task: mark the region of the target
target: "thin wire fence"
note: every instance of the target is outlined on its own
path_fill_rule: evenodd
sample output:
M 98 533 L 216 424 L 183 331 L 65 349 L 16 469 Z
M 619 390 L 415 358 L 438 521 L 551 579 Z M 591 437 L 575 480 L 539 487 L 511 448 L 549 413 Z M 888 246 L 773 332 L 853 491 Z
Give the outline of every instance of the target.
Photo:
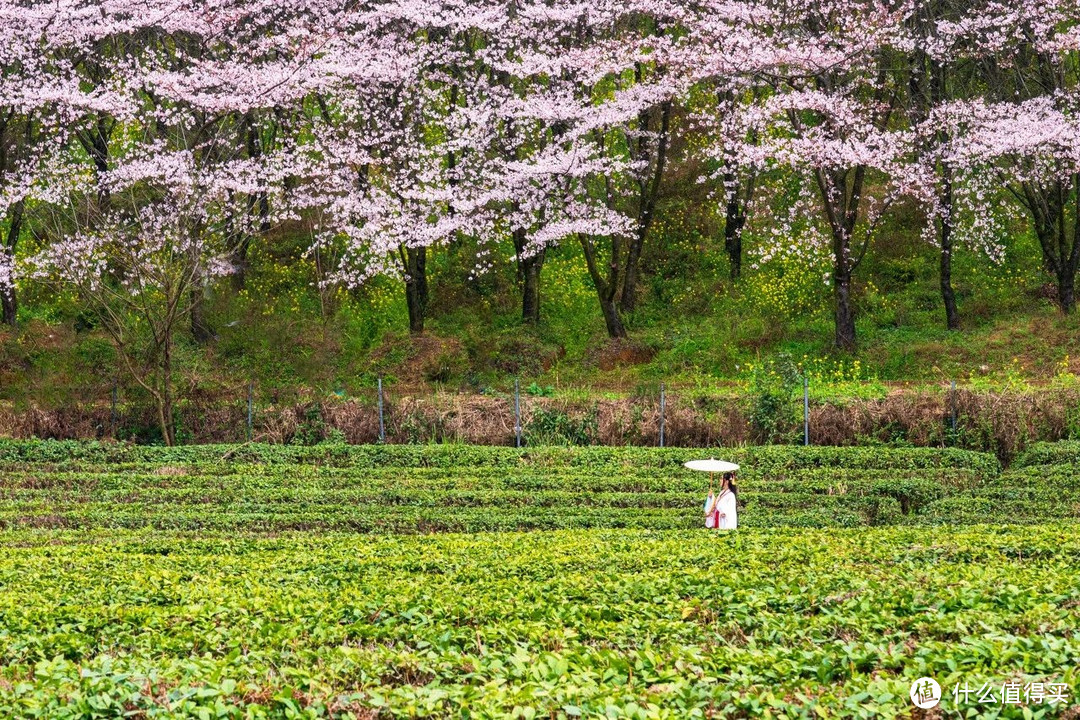
M 980 449 L 1006 455 L 1035 441 L 1080 437 L 1080 386 L 992 390 L 959 386 L 955 380 L 939 386 L 860 393 L 835 399 L 829 386 L 817 389 L 809 377 L 778 394 L 755 394 L 750 387 L 734 388 L 728 395 L 660 383 L 628 393 L 578 391 L 555 393 L 532 382 L 523 392 L 520 379 L 507 380 L 504 390 L 474 394 L 400 387 L 381 377 L 345 390 L 323 393 L 308 389 L 261 388 L 254 380 L 211 389 L 179 388 L 173 414 L 177 441 L 182 444 L 256 442 L 310 444 L 322 442 L 367 443 L 436 443 L 455 442 L 523 447 L 544 444 L 585 444 L 702 447 L 768 443 L 839 445 L 885 443 Z M 0 402 L 0 436 L 20 437 L 113 439 L 146 443 L 161 442 L 160 416 L 151 396 L 143 389 L 124 386 L 116 380 L 62 392 L 54 388 L 39 402 Z

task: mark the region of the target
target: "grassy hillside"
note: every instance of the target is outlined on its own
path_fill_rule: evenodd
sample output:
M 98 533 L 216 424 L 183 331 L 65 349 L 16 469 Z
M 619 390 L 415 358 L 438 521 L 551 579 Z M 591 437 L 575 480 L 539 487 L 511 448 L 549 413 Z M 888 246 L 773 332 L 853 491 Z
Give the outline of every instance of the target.
M 308 388 L 317 392 L 366 393 L 377 375 L 400 388 L 505 389 L 514 377 L 557 391 L 572 387 L 631 390 L 660 383 L 704 388 L 752 379 L 754 367 L 780 357 L 807 370 L 820 381 L 938 383 L 951 379 L 972 379 L 1001 384 L 1080 371 L 1080 319 L 1062 316 L 1055 306 L 1029 240 L 1018 235 L 1001 265 L 967 249 L 957 252 L 955 279 L 964 329 L 946 332 L 937 287 L 934 250 L 896 231 L 880 240 L 857 275 L 860 348 L 855 355 L 833 352 L 830 291 L 812 262 L 778 259 L 755 268 L 750 255 L 741 280 L 730 282 L 721 240 L 661 224 L 645 258 L 644 303 L 628 317 L 629 341 L 608 342 L 595 296 L 579 252 L 569 247 L 552 250 L 542 274 L 542 322 L 535 328 L 521 326 L 513 266 L 504 260 L 479 277 L 468 277 L 475 256 L 465 248 L 439 249 L 429 264 L 432 286 L 431 318 L 424 336 L 408 336 L 403 292 L 398 281 L 382 277 L 357 290 L 318 289 L 316 264 L 301 256 L 303 241 L 255 248 L 246 287 L 237 292 L 225 281 L 208 292 L 208 318 L 216 337 L 202 346 L 185 334 L 178 351 L 178 391 L 182 395 L 255 381 L 262 394 Z M 0 398 L 55 404 L 78 394 L 104 398 L 115 378 L 131 386 L 108 339 L 70 297 L 56 297 L 30 285 L 23 288 L 19 330 L 0 330 Z

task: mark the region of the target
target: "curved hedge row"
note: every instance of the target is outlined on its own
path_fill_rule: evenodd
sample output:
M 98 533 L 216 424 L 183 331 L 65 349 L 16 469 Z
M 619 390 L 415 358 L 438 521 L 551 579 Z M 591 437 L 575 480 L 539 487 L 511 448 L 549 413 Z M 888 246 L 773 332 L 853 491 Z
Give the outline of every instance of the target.
M 0 442 L 0 527 L 103 527 L 277 531 L 327 529 L 398 532 L 520 530 L 590 527 L 689 528 L 701 525 L 700 506 L 708 478 L 682 468 L 681 461 L 694 453 L 679 449 L 547 448 L 524 450 L 469 446 L 291 447 L 257 445 L 155 448 L 94 443 Z M 994 457 L 963 451 L 926 449 L 769 447 L 738 449 L 724 454 L 745 464 L 740 476 L 740 523 L 746 527 L 778 525 L 838 526 L 1011 521 L 1027 523 L 1080 517 L 1080 476 L 1068 465 L 1033 465 L 1002 474 Z
M 566 468 L 613 471 L 629 468 L 666 468 L 679 466 L 683 461 L 709 454 L 701 449 L 622 447 L 545 447 L 521 449 L 464 445 L 322 445 L 306 447 L 258 444 L 167 447 L 139 446 L 117 443 L 41 440 L 0 440 L 0 463 L 143 463 L 166 464 L 211 463 L 227 460 L 244 463 L 285 464 L 312 464 L 366 468 L 397 467 L 404 468 L 517 467 Z M 1001 472 L 998 458 L 986 453 L 946 448 L 756 446 L 740 448 L 717 448 L 712 453 L 761 472 L 775 473 L 786 470 L 839 467 L 866 469 L 966 468 L 988 477 Z
M 1034 444 L 1016 458 L 1012 465 L 1016 469 L 1042 465 L 1058 465 L 1065 464 L 1080 465 L 1080 441 L 1061 441 L 1053 443 L 1042 442 Z

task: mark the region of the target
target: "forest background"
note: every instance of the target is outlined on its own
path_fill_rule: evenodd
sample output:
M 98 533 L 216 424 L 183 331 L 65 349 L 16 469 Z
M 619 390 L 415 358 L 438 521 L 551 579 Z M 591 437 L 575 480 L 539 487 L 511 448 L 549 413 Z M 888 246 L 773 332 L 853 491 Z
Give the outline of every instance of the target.
M 653 408 L 662 383 L 699 414 L 687 443 L 795 439 L 803 381 L 813 388 L 815 402 L 849 409 L 834 441 L 957 442 L 955 381 L 970 397 L 971 445 L 1013 449 L 1030 438 L 1075 435 L 1078 350 L 1074 285 L 1080 254 L 1079 12 L 1072 2 L 1008 4 L 975 0 L 570 3 L 425 1 L 141 4 L 113 2 L 0 3 L 0 235 L 3 239 L 0 389 L 8 434 L 125 436 L 153 442 L 230 439 L 195 417 L 226 407 L 230 432 L 243 432 L 244 405 L 290 409 L 292 421 L 257 432 L 280 441 L 370 440 L 375 430 L 334 425 L 351 399 L 372 405 L 380 378 L 401 412 L 411 398 L 445 390 L 474 397 L 431 420 L 397 418 L 396 439 L 508 439 L 507 429 L 481 423 L 518 383 L 525 396 L 564 403 L 529 413 L 535 438 L 572 442 L 650 442 L 658 423 L 652 410 L 605 422 L 600 404 L 638 398 Z M 936 392 L 942 402 L 911 420 L 849 418 L 858 400 L 884 404 L 906 392 L 905 413 Z M 1040 404 L 1022 431 L 1001 429 L 1018 407 Z M 717 420 L 717 398 L 732 398 L 737 414 Z M 480 436 L 461 429 L 472 416 Z

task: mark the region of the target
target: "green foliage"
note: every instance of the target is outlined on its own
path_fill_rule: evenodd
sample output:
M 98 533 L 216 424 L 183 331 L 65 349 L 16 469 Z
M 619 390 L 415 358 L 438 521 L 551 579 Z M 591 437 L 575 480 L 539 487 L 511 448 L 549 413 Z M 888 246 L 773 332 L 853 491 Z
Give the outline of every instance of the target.
M 550 397 L 554 395 L 554 390 L 552 386 L 542 386 L 535 382 L 534 382 L 524 389 L 524 392 L 529 395 L 535 397 Z
M 431 254 L 428 267 L 433 298 L 425 336 L 453 346 L 440 355 L 413 352 L 426 340 L 409 338 L 401 280 L 378 277 L 360 289 L 348 290 L 322 285 L 330 259 L 304 254 L 309 238 L 286 233 L 251 246 L 246 288 L 237 292 L 226 279 L 211 285 L 206 310 L 217 339 L 203 346 L 181 336 L 177 357 L 180 397 L 197 388 L 255 380 L 262 391 L 292 394 L 343 386 L 352 394 L 369 390 L 378 374 L 414 391 L 422 385 L 467 389 L 506 386 L 508 379 L 520 375 L 524 386 L 628 388 L 666 380 L 670 387 L 746 379 L 743 368 L 786 353 L 805 366 L 815 398 L 883 396 L 883 381 L 939 382 L 955 379 L 989 388 L 1061 376 L 1056 367 L 1064 355 L 1080 356 L 1080 319 L 1061 317 L 1041 289 L 1046 280 L 1037 243 L 1022 226 L 997 241 L 1005 245 L 1005 260 L 997 264 L 965 247 L 956 249 L 954 275 L 963 326 L 962 333 L 945 332 L 933 250 L 918 239 L 916 213 L 891 216 L 855 276 L 860 348 L 858 357 L 835 354 L 831 347 L 832 327 L 827 257 L 779 254 L 754 266 L 768 235 L 768 213 L 747 228 L 743 278 L 729 282 L 719 208 L 694 181 L 672 175 L 643 255 L 640 303 L 626 319 L 633 338 L 656 352 L 648 359 L 599 369 L 606 338 L 596 299 L 578 247 L 571 243 L 548 250 L 541 278 L 542 320 L 537 328 L 522 329 L 514 263 L 501 251 L 492 253 L 492 270 L 479 278 L 471 277 L 475 248 L 465 243 Z M 0 395 L 13 401 L 54 406 L 94 388 L 108 388 L 118 370 L 113 346 L 72 297 L 55 295 L 24 282 L 20 306 L 22 326 L 17 334 L 0 328 Z M 797 181 L 786 178 L 772 212 L 783 212 L 797 194 Z M 828 368 L 842 370 L 843 380 L 835 380 Z M 857 360 L 863 371 L 849 372 Z M 813 364 L 824 370 L 815 378 Z
M 740 464 L 740 531 L 722 534 L 699 528 L 704 478 L 680 465 L 693 451 L 673 448 L 272 445 L 150 447 L 96 442 L 0 441 L 0 716 L 87 718 L 138 715 L 182 718 L 555 717 L 908 717 L 911 680 L 930 673 L 944 686 L 1011 680 L 1077 683 L 1080 641 L 1072 630 L 1080 621 L 1080 536 L 1076 531 L 1080 444 L 1036 445 L 1005 473 L 992 455 L 949 449 L 749 447 L 723 451 Z M 999 717 L 1027 717 L 1021 707 L 1005 705 Z M 965 714 L 946 692 L 942 712 Z M 1051 717 L 1065 708 L 1028 707 Z M 490 534 L 484 530 L 553 530 Z
M 1035 528 L 789 529 L 718 534 L 701 530 L 664 531 L 613 530 L 411 537 L 287 534 L 276 537 L 107 531 L 84 534 L 32 531 L 2 534 L 0 576 L 19 578 L 0 587 L 5 642 L 0 647 L 0 713 L 7 717 L 92 718 L 134 714 L 181 718 L 480 717 L 491 718 L 908 717 L 910 682 L 929 673 L 944 686 L 1013 680 L 1069 683 L 1075 694 L 1080 643 L 1072 630 L 1080 621 L 1080 544 L 1072 525 Z M 1026 717 L 1025 708 L 1061 714 L 1064 707 L 993 705 L 1003 718 Z M 961 715 L 947 691 L 940 710 Z
M 0 527 L 37 526 L 81 528 L 119 527 L 188 530 L 346 530 L 387 532 L 517 530 L 586 527 L 693 528 L 701 523 L 697 511 L 706 479 L 681 467 L 684 460 L 699 454 L 678 449 L 582 447 L 485 448 L 472 446 L 349 446 L 324 443 L 311 446 L 204 446 L 180 448 L 142 447 L 94 443 L 0 443 Z M 1030 478 L 1002 474 L 994 456 L 952 449 L 814 448 L 771 446 L 726 451 L 724 456 L 741 463 L 740 492 L 744 526 L 849 526 L 940 522 L 952 506 L 938 502 L 962 497 L 997 502 L 1001 487 L 1024 487 L 1024 509 L 1013 518 L 1020 523 L 1076 516 L 1075 507 L 1066 500 L 1080 495 L 1067 476 L 1046 487 Z M 955 522 L 984 522 L 994 515 L 960 509 Z
M 1074 465 L 1080 467 L 1080 442 L 1074 441 L 1067 442 L 1047 443 L 1043 442 L 1034 444 L 1023 453 L 1017 457 L 1013 464 L 1014 468 L 1020 469 L 1043 465 Z
M 830 263 L 827 254 L 819 252 L 808 256 L 792 253 L 781 253 L 773 260 L 762 265 L 760 269 L 748 271 L 744 289 L 747 305 L 763 317 L 776 322 L 785 322 L 795 320 L 816 310 L 829 302 L 831 289 L 829 284 L 822 279 L 830 272 Z
M 564 467 L 601 473 L 616 473 L 633 466 L 644 472 L 682 472 L 681 465 L 687 457 L 700 455 L 704 451 L 684 448 L 628 447 L 535 447 L 523 450 L 506 447 L 463 445 L 342 445 L 307 447 L 253 443 L 240 446 L 208 445 L 177 447 L 143 446 L 112 442 L 0 439 L 0 463 L 76 463 L 116 464 L 139 463 L 154 465 L 217 463 L 224 458 L 237 462 L 264 465 L 292 465 L 307 464 L 358 469 L 391 468 L 467 468 Z M 949 448 L 921 448 L 756 446 L 722 449 L 723 456 L 744 466 L 739 477 L 755 472 L 779 473 L 807 469 L 907 470 L 926 469 L 966 469 L 985 477 L 995 477 L 1002 470 L 999 462 L 992 454 Z M 1036 448 L 1075 447 L 1074 443 L 1038 444 Z
M 326 445 L 336 446 L 345 444 L 345 437 L 342 431 L 327 424 L 323 417 L 323 409 L 321 404 L 317 403 L 310 406 L 304 411 L 304 415 L 291 439 L 291 445 L 307 446 Z
M 792 439 L 796 406 L 795 400 L 802 385 L 802 371 L 787 354 L 783 354 L 774 359 L 751 366 L 750 422 L 758 438 L 767 443 L 782 442 Z
M 590 412 L 579 418 L 573 418 L 558 409 L 535 408 L 524 429 L 527 444 L 540 446 L 567 445 L 584 446 L 598 444 L 599 428 L 597 409 L 595 405 Z

